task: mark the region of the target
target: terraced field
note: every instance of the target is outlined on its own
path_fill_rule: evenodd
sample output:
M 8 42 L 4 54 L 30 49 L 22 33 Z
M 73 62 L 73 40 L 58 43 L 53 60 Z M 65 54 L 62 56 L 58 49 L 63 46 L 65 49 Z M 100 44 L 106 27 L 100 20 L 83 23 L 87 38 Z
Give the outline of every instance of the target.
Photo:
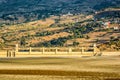
M 65 57 L 47 57 L 29 58 L 1 58 L 0 61 L 0 80 L 120 80 L 120 56 L 108 56 L 110 57 L 105 56 L 101 56 L 101 57 Z

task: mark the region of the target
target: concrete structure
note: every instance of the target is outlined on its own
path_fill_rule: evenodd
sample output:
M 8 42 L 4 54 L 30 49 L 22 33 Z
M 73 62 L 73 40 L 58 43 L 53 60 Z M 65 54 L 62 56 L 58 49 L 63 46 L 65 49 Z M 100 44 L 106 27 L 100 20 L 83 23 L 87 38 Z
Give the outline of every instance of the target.
M 0 57 L 6 57 L 10 58 L 13 57 L 11 58 L 18 57 L 43 57 L 41 56 L 47 57 L 45 56 L 49 57 L 47 56 L 52 57 L 57 56 L 61 56 L 66 57 L 64 56 L 69 57 L 74 56 L 78 57 L 85 56 L 95 56 L 108 55 L 106 56 L 111 55 L 120 55 L 120 52 L 101 52 L 97 47 L 95 43 L 93 46 L 94 47 L 54 47 L 48 48 L 42 47 L 44 48 L 37 47 L 21 48 L 17 46 L 19 45 L 16 45 L 15 49 L 11 50 L 3 51 L 0 52 Z
M 101 54 L 100 51 L 99 52 L 96 46 L 96 45 L 95 43 L 93 47 L 54 47 L 48 48 L 42 47 L 44 48 L 37 47 L 33 48 L 35 47 L 23 48 L 18 47 L 18 45 L 17 43 L 15 49 L 11 50 L 3 51 L 5 52 L 0 52 L 0 58 L 1 56 L 6 57 L 20 57 L 25 56 L 23 57 L 27 56 L 25 57 L 29 56 L 32 57 L 33 56 L 37 56 L 35 57 L 40 56 L 49 56 L 47 55 L 51 56 L 55 55 L 53 56 L 65 56 L 63 55 L 70 56 L 68 55 L 76 56 L 74 55 L 79 56 L 94 56 L 100 54 Z

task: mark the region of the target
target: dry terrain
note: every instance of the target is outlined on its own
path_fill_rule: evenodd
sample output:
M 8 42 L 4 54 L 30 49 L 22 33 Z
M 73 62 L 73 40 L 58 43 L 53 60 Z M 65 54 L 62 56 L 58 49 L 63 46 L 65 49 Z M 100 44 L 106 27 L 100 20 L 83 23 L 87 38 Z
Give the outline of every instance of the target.
M 29 58 L 1 58 L 0 61 L 0 80 L 120 80 L 120 56 L 103 56 L 99 57 L 47 57 Z

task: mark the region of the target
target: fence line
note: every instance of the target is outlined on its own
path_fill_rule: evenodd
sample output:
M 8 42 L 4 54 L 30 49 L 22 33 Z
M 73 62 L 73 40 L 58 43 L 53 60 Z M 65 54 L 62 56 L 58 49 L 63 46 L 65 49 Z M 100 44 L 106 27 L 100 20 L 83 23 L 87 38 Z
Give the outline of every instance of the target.
M 101 54 L 100 50 L 97 48 L 95 44 L 93 45 L 95 46 L 89 47 L 48 47 L 50 48 L 42 47 L 43 48 L 39 47 L 20 47 L 17 45 L 16 44 L 15 49 L 9 50 L 7 51 L 6 56 L 7 57 L 15 57 L 19 55 L 23 55 L 26 56 L 31 55 L 31 58 L 33 54 L 35 56 L 40 55 L 50 55 L 48 56 L 53 55 L 71 55 L 69 54 L 76 55 L 82 55 L 95 56 Z

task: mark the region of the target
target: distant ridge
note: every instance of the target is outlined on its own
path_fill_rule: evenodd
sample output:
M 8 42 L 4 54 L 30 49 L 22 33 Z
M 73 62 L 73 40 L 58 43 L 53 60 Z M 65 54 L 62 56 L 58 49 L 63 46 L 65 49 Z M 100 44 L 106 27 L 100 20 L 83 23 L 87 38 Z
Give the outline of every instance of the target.
M 50 15 L 54 15 L 67 14 L 68 12 L 73 13 L 85 13 L 90 14 L 100 10 L 103 9 L 111 7 L 118 7 L 119 9 L 120 5 L 120 1 L 118 0 L 0 0 L 0 22 L 1 24 L 6 23 L 10 24 L 11 23 L 18 23 L 27 22 L 40 19 L 43 19 L 50 16 Z

